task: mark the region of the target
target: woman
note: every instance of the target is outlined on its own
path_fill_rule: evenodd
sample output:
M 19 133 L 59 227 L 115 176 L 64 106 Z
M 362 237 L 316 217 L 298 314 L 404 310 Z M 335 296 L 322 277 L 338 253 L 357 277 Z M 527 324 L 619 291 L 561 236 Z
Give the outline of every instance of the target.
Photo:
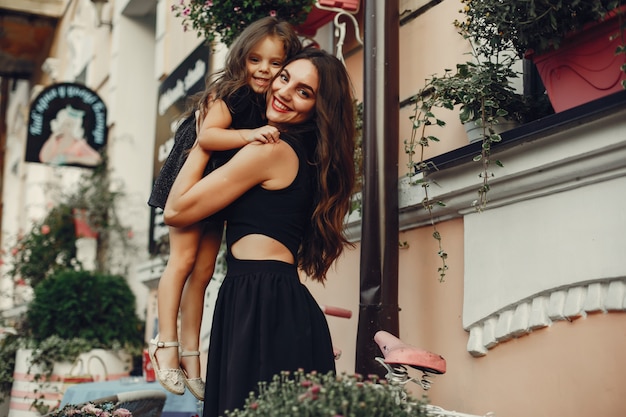
M 182 395 L 187 388 L 198 400 L 203 400 L 205 385 L 200 377 L 201 371 L 199 356 L 200 330 L 207 286 L 213 274 L 216 260 L 222 240 L 224 221 L 219 214 L 183 228 L 169 227 L 169 258 L 158 285 L 158 334 L 149 344 L 149 354 L 155 370 L 156 378 L 168 391 Z M 209 106 L 222 108 L 220 113 L 215 108 L 211 115 L 219 118 L 205 123 L 213 127 L 214 134 L 209 130 L 200 138 L 211 139 L 207 145 L 201 140 L 198 145 L 213 153 L 206 174 L 225 162 L 248 142 L 263 138 L 262 134 L 277 133 L 276 127 L 265 125 L 265 94 L 273 78 L 281 69 L 286 60 L 301 50 L 301 43 L 290 23 L 268 16 L 252 23 L 241 33 L 229 49 L 223 70 L 209 77 L 207 88 L 198 97 L 194 107 L 203 115 Z M 196 117 L 191 111 L 176 132 L 174 146 L 156 180 L 148 203 L 155 207 L 164 208 L 171 187 L 190 149 L 196 140 Z M 177 327 L 180 308 L 180 335 Z
M 328 270 L 348 242 L 343 234 L 344 220 L 349 208 L 353 184 L 354 114 L 350 81 L 343 64 L 336 58 L 324 51 L 308 48 L 288 62 L 273 81 L 267 95 L 266 115 L 270 123 L 279 128 L 280 139 L 277 143 L 251 144 L 241 149 L 229 162 L 203 178 L 202 173 L 208 157 L 198 146 L 193 149 L 173 186 L 164 211 L 165 223 L 178 227 L 186 226 L 225 208 L 227 227 L 227 274 L 221 286 L 215 308 L 209 353 L 205 396 L 204 417 L 218 417 L 228 410 L 242 407 L 249 392 L 256 389 L 258 381 L 267 381 L 282 370 L 334 371 L 333 350 L 325 317 L 306 287 L 299 282 L 298 268 L 314 280 L 323 282 Z

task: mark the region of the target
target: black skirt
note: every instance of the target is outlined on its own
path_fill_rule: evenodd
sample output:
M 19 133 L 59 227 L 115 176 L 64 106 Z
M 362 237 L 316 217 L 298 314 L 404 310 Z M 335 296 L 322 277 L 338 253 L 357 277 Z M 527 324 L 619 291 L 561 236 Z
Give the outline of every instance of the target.
M 295 266 L 279 261 L 237 260 L 228 256 L 228 271 L 219 291 L 213 319 L 208 359 L 204 408 L 204 417 L 216 417 L 224 415 L 224 411 L 242 408 L 250 392 L 256 390 L 259 381 L 269 381 L 282 371 L 295 371 L 299 369 L 309 372 L 315 370 L 322 373 L 336 371 L 329 329 L 324 314 L 307 288 L 301 283 Z
M 175 141 L 173 147 L 163 165 L 154 183 L 152 191 L 148 201 L 149 206 L 163 209 L 173 184 L 185 161 L 189 152 L 196 140 L 195 115 L 191 114 L 180 124 L 175 133 Z

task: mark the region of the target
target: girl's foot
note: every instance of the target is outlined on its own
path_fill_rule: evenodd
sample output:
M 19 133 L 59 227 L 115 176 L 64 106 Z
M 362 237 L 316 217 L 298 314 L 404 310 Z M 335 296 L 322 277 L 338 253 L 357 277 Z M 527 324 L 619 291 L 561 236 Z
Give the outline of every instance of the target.
M 163 342 L 159 340 L 159 336 L 157 334 L 156 338 L 151 340 L 148 351 L 155 372 L 156 378 L 165 389 L 177 395 L 183 395 L 185 390 L 185 378 L 180 368 L 174 369 L 161 369 L 161 368 L 156 358 L 156 353 L 158 349 L 176 347 L 178 352 L 179 343 L 177 341 L 173 342 Z
M 188 378 L 189 373 L 185 369 L 183 366 L 183 361 L 185 357 L 197 356 L 198 365 L 196 371 L 197 371 L 196 375 L 199 375 L 199 361 L 200 351 L 183 351 L 180 356 L 181 356 L 181 365 L 180 370 L 184 377 L 183 381 L 187 388 L 198 400 L 202 401 L 204 400 L 205 384 L 200 377 L 194 377 Z

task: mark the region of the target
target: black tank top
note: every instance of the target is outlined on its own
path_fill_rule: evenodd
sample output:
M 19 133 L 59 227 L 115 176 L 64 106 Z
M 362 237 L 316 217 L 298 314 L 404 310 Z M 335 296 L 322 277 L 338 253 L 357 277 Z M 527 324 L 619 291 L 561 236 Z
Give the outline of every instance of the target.
M 316 141 L 314 125 L 298 126 L 298 132 L 281 132 L 281 139 L 293 148 L 299 158 L 299 169 L 294 181 L 284 189 L 276 190 L 267 190 L 258 185 L 249 190 L 225 209 L 227 222 L 226 233 L 226 239 L 229 250 L 233 243 L 245 236 L 251 234 L 261 234 L 276 239 L 288 248 L 296 260 L 298 251 L 304 235 L 310 224 L 314 201 L 316 170 L 311 162 Z

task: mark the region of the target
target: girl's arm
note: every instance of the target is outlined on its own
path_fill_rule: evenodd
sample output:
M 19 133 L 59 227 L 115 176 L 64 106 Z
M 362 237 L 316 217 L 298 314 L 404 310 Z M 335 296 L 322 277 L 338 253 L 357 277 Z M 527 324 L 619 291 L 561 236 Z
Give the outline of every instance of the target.
M 164 219 L 166 224 L 175 227 L 185 227 L 195 223 L 223 209 L 254 186 L 259 185 L 268 189 L 281 189 L 287 187 L 293 180 L 297 174 L 299 162 L 295 151 L 284 141 L 261 146 L 257 142 L 244 147 L 224 165 L 202 178 L 204 167 L 208 159 L 208 153 L 197 146 L 192 149 L 173 185 L 164 209 Z
M 277 141 L 279 136 L 278 131 L 275 127 L 267 125 L 254 129 L 230 129 L 232 122 L 232 116 L 226 104 L 223 100 L 219 99 L 212 103 L 207 114 L 202 123 L 198 133 L 198 142 L 203 149 L 207 151 L 215 151 L 236 149 L 255 141 L 263 143 L 272 143 Z

